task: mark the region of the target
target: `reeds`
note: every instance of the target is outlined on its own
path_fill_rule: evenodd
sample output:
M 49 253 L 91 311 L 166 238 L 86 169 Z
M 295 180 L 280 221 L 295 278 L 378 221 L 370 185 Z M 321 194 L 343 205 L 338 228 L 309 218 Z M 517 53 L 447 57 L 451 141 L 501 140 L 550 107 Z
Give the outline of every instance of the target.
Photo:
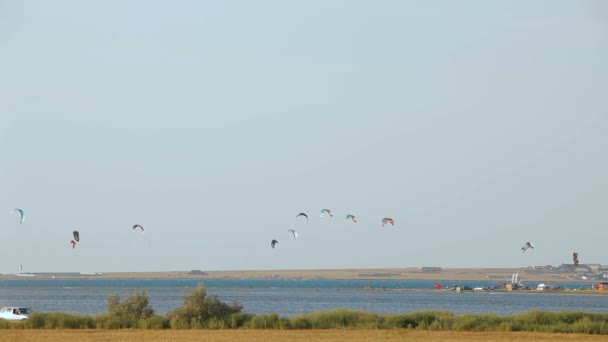
M 334 329 L 358 330 L 375 329 L 393 329 L 443 331 L 466 331 L 489 332 L 498 331 L 509 332 L 513 331 L 532 332 L 599 334 L 608 336 L 608 313 L 559 312 L 532 311 L 520 314 L 503 316 L 489 313 L 483 314 L 455 314 L 443 311 L 424 311 L 405 314 L 380 314 L 343 309 L 317 312 L 290 317 L 281 317 L 275 313 L 267 315 L 255 315 L 243 313 L 234 313 L 221 317 L 211 317 L 203 321 L 189 322 L 179 322 L 175 317 L 156 315 L 138 319 L 127 319 L 109 315 L 87 316 L 62 313 L 33 313 L 27 321 L 18 322 L 0 321 L 0 329 L 213 329 L 260 329 L 283 330 Z

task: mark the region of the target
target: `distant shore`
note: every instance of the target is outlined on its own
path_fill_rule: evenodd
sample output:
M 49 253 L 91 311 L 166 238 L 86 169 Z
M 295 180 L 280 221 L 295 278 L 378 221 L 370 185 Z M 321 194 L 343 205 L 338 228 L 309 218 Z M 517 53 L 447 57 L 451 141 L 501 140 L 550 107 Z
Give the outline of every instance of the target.
M 170 271 L 148 272 L 103 272 L 99 273 L 53 272 L 13 274 L 6 274 L 0 275 L 0 279 L 43 279 L 56 278 L 60 279 L 83 278 L 146 279 L 272 279 L 292 279 L 311 280 L 316 279 L 367 280 L 371 279 L 380 280 L 418 280 L 441 281 L 494 281 L 498 283 L 508 281 L 513 273 L 518 273 L 520 279 L 524 282 L 561 282 L 594 283 L 590 280 L 583 280 L 571 273 L 558 273 L 552 272 L 542 273 L 526 268 L 446 268 L 436 271 L 424 271 L 420 268 L 387 268 L 383 269 L 322 269 L 300 270 L 238 270 L 216 271 Z

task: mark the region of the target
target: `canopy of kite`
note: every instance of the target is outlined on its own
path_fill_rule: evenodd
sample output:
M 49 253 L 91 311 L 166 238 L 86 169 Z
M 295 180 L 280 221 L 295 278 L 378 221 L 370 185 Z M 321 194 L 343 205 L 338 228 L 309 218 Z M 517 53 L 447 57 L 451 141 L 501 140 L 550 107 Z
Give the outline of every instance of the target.
M 75 241 L 79 242 L 79 231 L 73 231 L 73 237 Z
M 532 242 L 526 242 L 524 246 L 521 247 L 521 251 L 523 254 L 526 250 L 530 249 L 534 249 L 534 246 L 530 243 Z
M 296 218 L 301 217 L 305 217 L 306 219 L 307 224 L 308 222 L 308 215 L 305 213 L 302 212 L 300 213 L 297 215 L 296 214 Z
M 136 230 L 138 227 L 142 232 L 144 231 L 144 227 L 138 224 L 136 224 L 132 226 L 132 230 Z
M 275 248 L 275 246 L 278 242 L 277 240 L 273 239 L 271 242 L 271 247 L 274 248 Z
M 382 227 L 386 226 L 385 225 L 385 224 L 389 224 L 389 223 L 393 226 L 395 225 L 395 221 L 391 218 L 386 217 L 384 218 L 383 218 L 381 222 L 382 222 Z
M 77 242 L 75 240 L 71 240 L 72 249 L 75 249 L 77 245 Z
M 322 214 L 319 216 L 323 217 L 328 216 L 333 218 L 333 212 L 329 209 L 321 209 L 320 213 Z
M 19 223 L 21 224 L 23 223 L 25 219 L 25 215 L 23 210 L 18 208 L 13 208 L 9 213 L 9 214 L 13 214 L 14 212 L 18 212 L 20 214 L 20 218 Z
M 296 231 L 292 229 L 289 229 L 288 232 L 292 234 L 295 241 L 296 238 L 297 240 L 298 235 Z
M 346 216 L 346 222 L 351 222 L 356 223 L 357 221 L 356 217 L 354 215 L 350 214 L 349 214 L 347 215 Z

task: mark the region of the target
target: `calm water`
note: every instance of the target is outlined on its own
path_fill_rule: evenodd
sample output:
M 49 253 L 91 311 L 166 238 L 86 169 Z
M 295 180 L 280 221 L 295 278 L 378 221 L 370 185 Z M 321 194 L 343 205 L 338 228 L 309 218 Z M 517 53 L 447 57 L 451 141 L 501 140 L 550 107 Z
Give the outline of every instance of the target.
M 431 291 L 434 281 L 330 280 L 231 280 L 209 279 L 202 280 L 168 279 L 19 279 L 15 280 L 0 280 L 0 306 L 20 305 L 30 307 L 36 311 L 84 314 L 100 314 L 106 311 L 106 298 L 113 294 L 119 294 L 121 298 L 139 291 L 145 290 L 155 311 L 160 314 L 166 313 L 182 304 L 184 291 L 195 287 L 203 281 L 209 292 L 226 301 L 236 301 L 242 304 L 246 312 L 258 314 L 276 312 L 281 315 L 289 316 L 313 311 L 346 308 L 383 313 L 402 313 L 424 310 L 445 310 L 457 313 L 472 313 L 493 312 L 499 314 L 511 314 L 537 309 L 551 311 L 571 311 L 575 310 L 601 312 L 608 312 L 608 295 L 488 292 L 458 294 L 454 292 Z M 492 286 L 493 282 L 461 282 L 460 284 L 470 286 Z M 552 284 L 571 288 L 589 288 L 589 284 Z M 377 290 L 371 291 L 361 290 L 366 286 L 372 286 Z M 400 291 L 400 289 L 413 289 L 412 291 Z M 425 289 L 430 291 L 418 291 L 414 289 Z

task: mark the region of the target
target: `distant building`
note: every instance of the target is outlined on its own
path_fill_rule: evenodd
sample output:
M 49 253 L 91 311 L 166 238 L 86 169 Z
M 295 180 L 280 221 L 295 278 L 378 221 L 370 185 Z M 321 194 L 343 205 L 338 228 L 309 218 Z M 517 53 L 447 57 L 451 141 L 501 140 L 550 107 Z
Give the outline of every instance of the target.
M 578 265 L 580 266 L 576 266 L 574 270 L 575 273 L 588 273 L 592 272 L 590 268 L 585 265 Z
M 421 271 L 426 273 L 429 272 L 442 272 L 442 267 L 421 267 Z
M 578 266 L 573 264 L 561 264 L 559 268 L 561 272 L 568 272 L 583 273 L 592 272 L 591 268 L 584 264 L 579 264 Z
M 597 289 L 601 291 L 608 291 L 608 282 L 602 282 L 597 285 Z
M 543 266 L 531 266 L 529 267 L 535 270 L 553 271 L 555 268 L 554 266 L 550 265 L 547 265 Z
M 200 270 L 192 270 L 187 274 L 192 275 L 206 275 L 208 274 Z

